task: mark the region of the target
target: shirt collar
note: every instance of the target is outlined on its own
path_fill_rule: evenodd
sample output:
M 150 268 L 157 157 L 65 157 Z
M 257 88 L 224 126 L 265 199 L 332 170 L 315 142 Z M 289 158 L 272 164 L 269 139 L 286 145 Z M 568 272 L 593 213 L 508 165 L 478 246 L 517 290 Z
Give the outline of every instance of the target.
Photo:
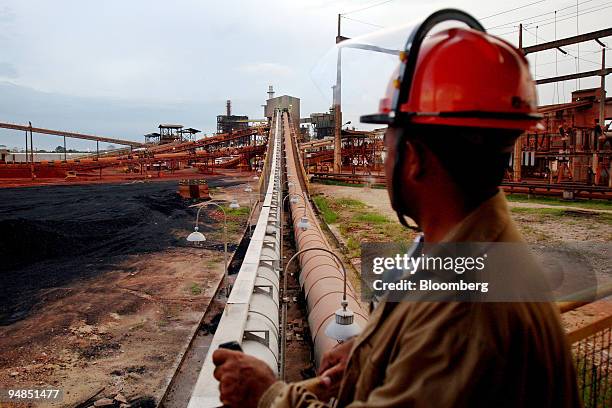
M 493 196 L 484 202 L 469 214 L 446 235 L 442 242 L 495 242 L 500 235 L 508 225 L 510 218 L 508 207 L 504 192 L 500 190 Z

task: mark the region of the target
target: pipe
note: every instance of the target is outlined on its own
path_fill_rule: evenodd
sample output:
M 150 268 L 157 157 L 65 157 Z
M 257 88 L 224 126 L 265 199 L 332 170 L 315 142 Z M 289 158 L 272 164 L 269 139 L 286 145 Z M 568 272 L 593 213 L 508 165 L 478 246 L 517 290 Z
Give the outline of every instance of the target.
M 309 327 L 314 346 L 315 363 L 318 367 L 321 358 L 325 352 L 335 346 L 337 342 L 324 334 L 325 327 L 334 319 L 336 310 L 340 307 L 344 291 L 344 278 L 338 267 L 334 258 L 327 253 L 331 248 L 316 220 L 314 211 L 309 201 L 290 203 L 291 212 L 297 250 L 312 249 L 299 255 L 300 268 L 299 281 L 307 303 Z M 307 198 L 306 182 L 299 168 L 294 130 L 286 112 L 282 118 L 285 131 L 284 135 L 286 154 L 287 178 L 294 185 L 292 194 L 300 194 Z M 346 292 L 348 306 L 355 314 L 355 322 L 364 328 L 367 321 L 367 314 L 364 310 L 353 286 L 348 282 Z M 297 226 L 303 214 L 309 219 L 311 227 L 304 231 Z

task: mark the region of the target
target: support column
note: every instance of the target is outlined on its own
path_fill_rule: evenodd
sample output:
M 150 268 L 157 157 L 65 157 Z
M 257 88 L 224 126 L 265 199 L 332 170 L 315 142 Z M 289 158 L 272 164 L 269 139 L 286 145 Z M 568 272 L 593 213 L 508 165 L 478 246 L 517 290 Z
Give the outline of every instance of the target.
M 522 136 L 520 136 L 515 141 L 513 157 L 513 181 L 517 182 L 521 181 L 522 149 Z
M 31 122 L 29 122 L 30 134 L 30 153 L 31 177 L 33 181 L 36 177 L 35 173 L 34 160 L 34 156 L 33 137 L 32 126 Z
M 334 173 L 341 173 L 341 166 L 342 162 L 341 149 L 342 147 L 341 134 L 342 114 L 340 110 L 340 105 L 336 105 L 334 108 L 334 118 L 335 122 L 334 125 L 335 129 L 334 142 Z
M 596 135 L 594 142 L 594 149 L 592 167 L 593 172 L 594 176 L 594 184 L 599 185 L 601 178 L 601 172 L 599 164 L 599 137 L 604 135 L 605 127 L 605 99 L 606 101 L 605 92 L 605 75 L 601 75 L 600 92 L 599 117 L 599 124 L 601 131 L 601 135 Z M 605 70 L 605 48 L 602 48 L 602 71 Z
M 101 178 L 102 169 L 100 165 L 99 158 L 99 140 L 96 140 L 96 157 L 97 163 L 99 167 L 99 177 L 101 180 L 102 176 Z
M 28 140 L 28 135 L 29 137 L 27 130 L 25 133 L 25 163 L 27 164 L 29 161 L 29 157 Z
M 30 134 L 30 155 L 31 153 L 30 161 L 33 165 L 34 161 L 34 156 L 33 137 L 32 126 L 31 122 L 29 122 Z

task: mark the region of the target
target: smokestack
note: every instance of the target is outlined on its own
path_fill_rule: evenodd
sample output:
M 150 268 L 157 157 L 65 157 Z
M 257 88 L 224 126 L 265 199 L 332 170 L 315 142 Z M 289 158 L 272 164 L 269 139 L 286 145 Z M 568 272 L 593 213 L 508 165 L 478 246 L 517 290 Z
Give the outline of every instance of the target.
M 227 116 L 231 116 L 231 100 L 227 100 L 226 105 L 226 114 Z
M 274 98 L 274 92 L 273 87 L 271 84 L 269 87 L 268 93 L 267 91 L 268 95 L 268 99 L 270 99 Z

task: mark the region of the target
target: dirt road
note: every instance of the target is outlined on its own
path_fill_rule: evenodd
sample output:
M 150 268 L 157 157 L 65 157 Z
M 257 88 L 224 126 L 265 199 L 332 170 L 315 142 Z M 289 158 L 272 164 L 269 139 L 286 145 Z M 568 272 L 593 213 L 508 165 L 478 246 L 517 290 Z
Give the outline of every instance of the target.
M 203 247 L 189 246 L 184 237 L 192 230 L 196 211 L 176 195 L 177 181 L 168 182 L 36 187 L 0 190 L 0 277 L 0 387 L 53 386 L 66 390 L 62 406 L 78 403 L 102 388 L 101 396 L 112 396 L 119 392 L 130 398 L 141 396 L 157 401 L 191 333 L 197 326 L 223 275 L 222 215 L 211 207 L 202 211 L 200 229 L 208 238 Z M 241 192 L 248 177 L 219 177 L 209 181 L 216 198 L 223 200 L 237 195 L 242 205 L 248 206 L 248 199 Z M 229 213 L 230 250 L 234 250 L 240 238 L 241 227 L 246 220 L 246 210 Z

